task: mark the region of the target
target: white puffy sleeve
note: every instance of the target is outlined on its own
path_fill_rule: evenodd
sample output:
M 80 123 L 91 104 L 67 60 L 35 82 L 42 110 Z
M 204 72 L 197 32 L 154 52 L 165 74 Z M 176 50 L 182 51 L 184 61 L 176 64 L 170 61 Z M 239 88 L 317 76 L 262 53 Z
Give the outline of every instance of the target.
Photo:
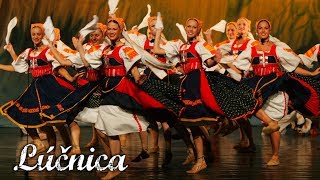
M 61 65 L 56 59 L 50 49 L 48 49 L 45 54 L 45 55 L 47 59 L 52 65 L 52 69 L 54 69 L 61 66 Z
M 233 41 L 229 41 L 231 42 L 220 46 L 219 49 L 221 52 L 223 56 L 220 61 L 220 63 L 227 64 L 232 62 L 237 58 L 238 54 L 232 54 L 232 52 L 231 47 L 234 42 L 234 40 L 231 40 Z M 256 45 L 257 43 L 257 41 L 251 39 L 248 43 L 246 49 L 250 48 Z
M 24 73 L 28 71 L 29 66 L 27 62 L 28 55 L 32 49 L 30 48 L 27 49 L 20 54 L 17 59 L 13 61 L 11 65 L 13 66 L 16 72 L 20 73 Z
M 251 66 L 252 52 L 252 48 L 245 48 L 247 49 L 240 53 L 240 55 L 235 59 L 236 60 L 232 62 L 234 66 L 235 66 L 240 70 L 245 71 L 249 71 Z
M 298 66 L 301 60 L 298 55 L 297 55 L 290 49 L 285 49 L 281 47 L 277 46 L 276 49 L 276 53 L 279 60 L 280 65 L 287 71 L 290 72 L 294 71 Z
M 304 65 L 308 67 L 308 68 L 312 68 L 313 66 L 313 62 L 318 62 L 318 57 L 320 54 L 320 44 L 317 44 L 311 48 L 304 54 L 299 54 L 299 56 L 301 59 Z
M 220 45 L 217 47 L 220 52 L 221 52 L 223 56 L 228 55 L 229 55 L 232 50 L 231 50 L 233 42 L 235 41 L 233 40 L 232 40 L 228 42 Z
M 126 69 L 127 72 L 131 69 L 133 65 L 141 59 L 141 56 L 132 48 L 128 46 L 123 46 L 119 51 L 119 56 L 123 59 L 124 65 Z
M 179 52 L 180 50 L 180 46 L 184 43 L 180 40 L 173 40 L 166 42 L 167 43 L 162 46 L 162 47 L 165 51 L 166 52 L 166 56 L 169 58 L 171 58 L 175 56 L 177 56 L 181 53 Z
M 206 42 L 205 41 L 201 41 L 196 44 L 195 49 L 200 56 L 202 60 L 203 63 L 208 59 L 213 57 L 215 55 L 215 51 L 213 47 Z
M 94 45 L 85 44 L 84 46 L 85 52 L 85 58 L 92 68 L 95 69 L 99 68 L 102 64 L 101 57 L 102 57 L 102 53 L 104 49 L 106 46 L 105 42 L 104 44 Z M 78 51 L 77 53 L 73 55 L 68 57 L 68 59 L 72 62 L 74 67 L 76 68 L 80 68 L 84 66 L 81 59 L 80 54 Z
M 130 39 L 136 43 L 138 45 L 143 48 L 144 48 L 145 41 L 147 40 L 147 36 L 143 34 L 128 33 Z

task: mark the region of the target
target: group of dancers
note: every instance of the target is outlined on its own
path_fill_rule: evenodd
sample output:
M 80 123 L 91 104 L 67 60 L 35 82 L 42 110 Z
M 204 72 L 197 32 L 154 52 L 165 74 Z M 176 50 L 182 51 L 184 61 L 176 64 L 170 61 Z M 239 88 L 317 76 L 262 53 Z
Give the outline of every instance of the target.
M 85 38 L 84 34 L 71 38 L 75 50 L 65 45 L 60 39 L 59 29 L 55 29 L 55 40 L 45 37 L 45 26 L 40 23 L 32 24 L 30 30 L 34 46 L 17 55 L 9 42 L 6 48 L 13 59 L 11 66 L 0 64 L 1 70 L 23 73 L 30 73 L 33 79 L 25 91 L 16 99 L 1 106 L 1 113 L 18 126 L 25 128 L 37 147 L 38 152 L 45 152 L 46 148 L 41 141 L 37 128 L 45 132 L 50 146 L 56 146 L 56 137 L 52 126 L 56 126 L 60 132 L 66 146 L 73 145 L 68 155 L 81 154 L 80 141 L 80 128 L 76 121 L 91 123 L 93 127 L 93 136 L 98 138 L 108 156 L 122 154 L 120 136 L 138 132 L 141 139 L 141 153 L 131 161 L 137 162 L 149 157 L 149 153 L 160 151 L 156 140 L 159 133 L 157 122 L 163 126 L 166 143 L 164 165 L 169 164 L 172 158 L 171 147 L 171 128 L 175 128 L 187 146 L 187 156 L 182 165 L 194 164 L 186 173 L 198 173 L 207 167 L 205 156 L 205 144 L 211 128 L 215 128 L 218 122 L 226 122 L 240 127 L 240 143 L 235 146 L 238 150 L 256 152 L 249 118 L 253 115 L 264 123 L 263 133 L 270 136 L 273 155 L 266 165 L 273 166 L 279 165 L 280 131 L 280 123 L 290 109 L 303 115 L 315 117 L 319 116 L 320 68 L 310 72 L 303 66 L 311 67 L 312 62 L 316 62 L 319 55 L 319 45 L 316 45 L 304 54 L 295 54 L 290 47 L 271 35 L 272 24 L 266 19 L 258 20 L 255 25 L 256 41 L 251 34 L 251 21 L 243 17 L 234 22 L 227 23 L 226 28 L 227 40 L 214 45 L 211 39 L 211 30 L 205 31 L 206 41 L 201 35 L 203 22 L 196 18 L 188 18 L 185 25 L 186 40 L 166 40 L 162 32 L 164 27 L 160 16 L 148 17 L 148 35 L 141 34 L 138 28 L 126 31 L 124 19 L 117 17 L 113 14 L 105 23 L 95 23 L 94 30 L 90 31 L 88 43 L 84 43 Z M 148 150 L 148 126 L 155 143 Z M 107 173 L 104 179 L 111 179 L 121 172 L 116 170 Z M 73 67 L 77 74 L 71 75 L 67 70 L 67 66 Z M 69 133 L 66 128 L 65 123 L 69 128 Z

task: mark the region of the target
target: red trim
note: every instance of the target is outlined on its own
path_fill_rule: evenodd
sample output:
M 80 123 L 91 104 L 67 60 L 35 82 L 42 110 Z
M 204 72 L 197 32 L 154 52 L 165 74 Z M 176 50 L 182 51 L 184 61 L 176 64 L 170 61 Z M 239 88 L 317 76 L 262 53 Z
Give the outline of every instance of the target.
M 137 114 L 135 113 L 133 113 L 133 117 L 137 124 L 139 129 L 139 132 L 142 132 L 142 127 L 138 118 Z
M 138 88 L 135 84 L 126 78 L 124 77 L 118 85 L 114 90 L 128 95 L 132 97 L 135 101 L 143 107 L 143 109 L 150 109 L 154 108 L 161 109 L 165 109 L 166 107 L 161 103 L 156 100 L 148 94 L 142 90 Z
M 88 82 L 89 84 L 89 81 L 82 78 L 80 78 L 77 80 L 77 84 L 80 84 L 78 85 L 83 86 L 87 84 Z
M 201 70 L 200 73 L 200 83 L 201 85 L 200 90 L 201 98 L 202 102 L 212 110 L 220 115 L 224 115 L 224 113 L 221 109 L 211 91 L 210 86 L 203 70 Z
M 284 104 L 285 102 L 284 106 L 285 108 L 283 114 L 284 115 L 283 118 L 287 113 L 287 105 L 288 107 L 287 103 L 286 94 L 287 93 L 283 92 L 284 100 Z
M 123 59 L 120 57 L 119 52 L 122 46 L 118 46 L 113 50 L 111 54 L 108 54 L 104 55 L 104 62 L 103 71 L 104 76 L 109 77 L 121 76 L 125 76 L 126 74 L 126 70 L 124 64 Z M 113 59 L 119 63 L 120 65 L 115 66 L 111 66 L 109 62 L 109 59 Z
M 104 76 L 109 77 L 121 76 L 125 76 L 126 75 L 126 71 L 124 66 L 122 65 L 118 65 L 120 66 L 106 66 L 103 68 L 103 72 Z
M 89 81 L 91 81 L 95 82 L 100 80 L 100 71 L 95 69 L 90 69 L 92 68 L 88 69 L 86 77 Z
M 231 48 L 232 52 L 237 51 L 237 52 L 240 51 L 244 51 L 247 47 L 248 42 L 249 44 L 250 39 L 248 39 L 239 47 L 233 47 L 237 44 L 235 43 L 239 40 L 235 40 L 232 45 Z
M 160 62 L 165 63 L 167 62 L 166 58 L 163 57 L 165 56 L 161 56 L 155 55 L 152 51 L 154 46 L 151 46 L 150 43 L 151 43 L 149 39 L 147 39 L 144 44 L 144 49 L 148 51 L 148 52 L 157 58 Z
M 314 116 L 318 116 L 320 115 L 319 108 L 319 100 L 318 95 L 315 89 L 308 84 L 304 81 L 297 78 L 293 76 L 289 76 L 292 78 L 296 80 L 300 83 L 305 87 L 309 89 L 311 93 L 311 95 L 309 99 L 304 106 L 312 113 L 313 113 Z
M 75 89 L 70 83 L 59 77 L 55 77 L 57 82 L 62 86 L 67 88 L 72 91 L 76 90 Z
M 186 54 L 189 53 L 193 55 L 193 57 L 184 57 L 186 61 L 181 63 L 184 73 L 186 73 L 186 74 L 192 71 L 193 70 L 197 69 L 201 69 L 202 67 L 202 63 L 200 55 L 198 53 L 195 48 L 196 44 L 200 42 L 198 41 L 196 41 L 192 43 L 188 49 L 181 50 L 185 46 L 187 46 L 187 44 L 184 44 L 180 46 L 180 54 L 184 55 L 188 55 Z

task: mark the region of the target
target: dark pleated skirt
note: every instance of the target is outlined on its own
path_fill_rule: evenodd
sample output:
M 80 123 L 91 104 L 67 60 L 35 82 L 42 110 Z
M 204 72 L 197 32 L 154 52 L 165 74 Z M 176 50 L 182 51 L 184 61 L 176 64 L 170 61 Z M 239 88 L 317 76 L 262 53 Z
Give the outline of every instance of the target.
M 65 123 L 65 119 L 58 119 L 50 120 L 43 117 L 43 112 L 55 106 L 61 102 L 64 98 L 68 96 L 71 92 L 68 88 L 61 86 L 53 75 L 45 75 L 34 79 L 29 86 L 20 97 L 15 100 L 9 102 L 2 106 L 1 110 L 4 116 L 5 116 L 15 124 L 21 127 L 31 128 L 35 128 L 50 124 Z

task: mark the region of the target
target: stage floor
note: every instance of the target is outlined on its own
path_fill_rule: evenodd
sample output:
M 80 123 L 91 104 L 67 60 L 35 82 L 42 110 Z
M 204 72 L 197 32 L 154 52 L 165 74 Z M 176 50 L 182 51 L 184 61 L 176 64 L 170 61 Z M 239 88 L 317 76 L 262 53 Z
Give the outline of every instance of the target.
M 257 146 L 257 153 L 239 153 L 233 149 L 233 145 L 239 141 L 239 132 L 237 131 L 225 137 L 221 137 L 217 139 L 217 143 L 213 150 L 212 154 L 214 158 L 213 162 L 208 163 L 208 168 L 195 175 L 190 175 L 185 172 L 191 166 L 181 166 L 186 154 L 186 149 L 182 140 L 173 140 L 173 158 L 171 164 L 166 168 L 161 167 L 164 154 L 163 142 L 163 137 L 160 137 L 160 154 L 152 154 L 149 158 L 137 163 L 131 163 L 127 169 L 115 179 L 167 179 L 228 179 L 316 179 L 320 178 L 320 162 L 319 149 L 320 137 L 300 136 L 296 134 L 289 128 L 286 134 L 282 136 L 280 154 L 280 165 L 276 167 L 267 167 L 266 163 L 271 156 L 271 148 L 268 137 L 260 135 L 261 127 L 253 127 L 255 142 Z M 0 145 L 0 179 L 63 179 L 74 180 L 79 179 L 92 180 L 99 179 L 107 173 L 92 171 L 65 171 L 59 172 L 55 170 L 48 172 L 43 171 L 39 172 L 35 170 L 27 173 L 20 170 L 16 172 L 12 168 L 19 163 L 21 149 L 30 139 L 25 136 L 20 138 L 19 128 L 0 128 L 0 134 L 1 138 Z M 127 145 L 124 149 L 128 156 L 132 158 L 136 156 L 140 151 L 139 134 L 130 134 L 127 140 Z M 91 127 L 82 127 L 81 143 L 82 147 L 88 142 L 91 135 Z M 103 153 L 102 146 L 95 151 L 99 154 Z M 83 154 L 91 154 L 88 149 L 83 148 Z M 60 138 L 58 138 L 58 145 L 62 144 Z

